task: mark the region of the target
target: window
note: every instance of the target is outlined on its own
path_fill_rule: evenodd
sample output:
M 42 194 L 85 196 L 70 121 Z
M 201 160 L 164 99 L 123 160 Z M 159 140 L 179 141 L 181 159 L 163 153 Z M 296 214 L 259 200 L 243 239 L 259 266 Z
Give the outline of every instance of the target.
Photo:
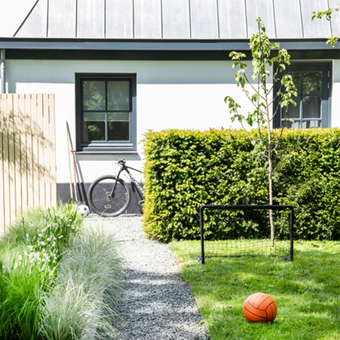
M 76 77 L 76 101 L 77 123 L 77 149 L 83 151 L 136 151 L 136 76 L 127 74 L 109 75 L 111 74 L 78 74 Z
M 330 64 L 321 63 L 319 64 L 293 64 L 287 68 L 286 73 L 292 75 L 295 86 L 296 85 L 298 96 L 294 98 L 297 106 L 290 105 L 286 116 L 286 109 L 280 109 L 274 119 L 274 127 L 281 127 L 286 118 L 293 121 L 286 121 L 286 127 L 299 129 L 303 129 L 319 127 L 325 128 L 330 126 L 330 105 L 329 101 L 330 71 Z

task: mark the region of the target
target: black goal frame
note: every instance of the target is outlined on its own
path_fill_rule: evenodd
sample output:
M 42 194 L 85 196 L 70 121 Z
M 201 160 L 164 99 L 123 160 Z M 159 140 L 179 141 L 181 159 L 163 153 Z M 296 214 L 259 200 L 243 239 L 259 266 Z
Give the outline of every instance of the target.
M 287 261 L 293 261 L 293 237 L 294 229 L 293 231 L 294 219 L 294 205 L 202 205 L 199 210 L 200 212 L 200 233 L 201 251 L 201 255 L 197 259 L 201 264 L 205 264 L 205 258 L 214 256 L 205 256 L 204 245 L 204 221 L 203 216 L 204 210 L 258 210 L 262 209 L 269 210 L 282 210 L 289 209 L 290 211 L 289 221 L 290 235 L 290 258 L 283 257 Z

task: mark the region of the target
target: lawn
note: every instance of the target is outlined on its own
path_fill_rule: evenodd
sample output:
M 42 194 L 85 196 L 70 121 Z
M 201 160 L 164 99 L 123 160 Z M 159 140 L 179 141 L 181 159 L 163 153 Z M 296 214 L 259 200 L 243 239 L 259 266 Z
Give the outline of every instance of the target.
M 340 339 L 340 242 L 312 241 L 294 241 L 294 262 L 285 262 L 282 258 L 265 256 L 257 257 L 223 258 L 208 258 L 205 265 L 200 265 L 196 258 L 200 253 L 199 241 L 181 241 L 170 244 L 181 265 L 181 274 L 184 280 L 188 282 L 197 301 L 201 315 L 209 330 L 210 336 L 212 340 L 233 339 L 252 340 L 281 339 L 304 339 L 308 340 L 325 339 Z M 277 317 L 273 323 L 266 324 L 258 323 L 248 323 L 243 315 L 243 304 L 247 296 L 257 292 L 262 292 L 271 295 L 277 304 L 278 310 Z

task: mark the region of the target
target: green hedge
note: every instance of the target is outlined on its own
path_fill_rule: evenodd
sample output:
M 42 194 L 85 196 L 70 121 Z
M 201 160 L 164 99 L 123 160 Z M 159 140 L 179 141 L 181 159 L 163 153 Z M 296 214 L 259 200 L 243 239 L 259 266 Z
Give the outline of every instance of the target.
M 212 130 L 204 132 L 183 130 L 169 130 L 160 132 L 148 132 L 145 137 L 145 159 L 146 197 L 144 209 L 144 227 L 148 237 L 167 242 L 174 239 L 199 239 L 199 206 L 206 204 L 268 204 L 268 192 L 267 165 L 265 159 L 255 152 L 246 132 L 239 130 Z M 311 130 L 285 130 L 274 160 L 274 204 L 293 204 L 295 208 L 295 238 L 308 240 L 317 239 L 338 240 L 340 235 L 340 158 L 340 129 L 313 129 Z M 252 238 L 264 236 L 261 230 L 261 219 L 248 225 L 243 221 L 244 228 L 238 228 L 226 214 L 221 213 L 210 216 L 206 221 L 207 235 L 212 239 L 227 236 L 232 238 L 241 237 Z M 283 239 L 288 233 L 287 227 L 279 224 L 276 225 L 276 234 Z M 229 214 L 242 220 L 242 211 Z M 252 131 L 253 136 L 258 132 Z

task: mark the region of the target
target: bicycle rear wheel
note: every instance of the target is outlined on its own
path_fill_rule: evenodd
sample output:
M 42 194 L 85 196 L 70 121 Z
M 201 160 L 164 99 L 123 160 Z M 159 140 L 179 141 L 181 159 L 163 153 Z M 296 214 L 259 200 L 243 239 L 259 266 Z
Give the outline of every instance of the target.
M 119 215 L 123 213 L 129 206 L 131 197 L 129 188 L 126 182 L 121 179 L 117 179 L 114 175 L 105 175 L 96 179 L 91 185 L 88 191 L 88 202 L 91 209 L 92 210 L 99 215 L 105 217 L 114 217 Z M 116 185 L 114 193 L 111 195 L 112 190 L 115 184 Z

